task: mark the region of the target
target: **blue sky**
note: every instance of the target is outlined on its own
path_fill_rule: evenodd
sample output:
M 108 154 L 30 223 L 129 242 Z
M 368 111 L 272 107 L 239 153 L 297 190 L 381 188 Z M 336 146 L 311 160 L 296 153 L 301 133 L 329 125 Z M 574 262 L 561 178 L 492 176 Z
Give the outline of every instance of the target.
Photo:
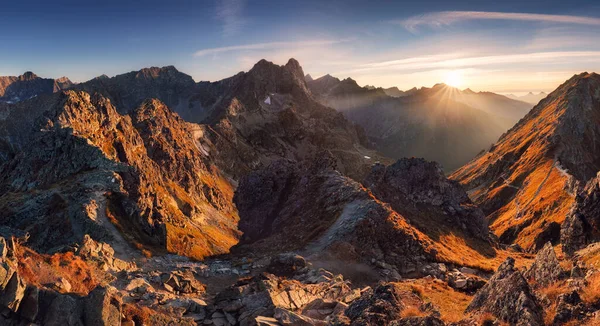
M 459 87 L 502 92 L 549 91 L 573 74 L 585 71 L 600 71 L 600 1 L 494 1 L 410 1 L 257 1 L 243 0 L 197 1 L 28 1 L 3 2 L 0 12 L 0 75 L 17 75 L 29 69 L 45 77 L 67 76 L 76 81 L 84 81 L 102 74 L 113 75 L 150 66 L 174 65 L 197 80 L 217 80 L 248 69 L 261 57 L 283 65 L 290 56 L 298 59 L 306 72 L 316 77 L 329 73 L 338 77 L 352 77 L 362 84 L 402 88 L 427 86 L 446 81 L 450 75 Z

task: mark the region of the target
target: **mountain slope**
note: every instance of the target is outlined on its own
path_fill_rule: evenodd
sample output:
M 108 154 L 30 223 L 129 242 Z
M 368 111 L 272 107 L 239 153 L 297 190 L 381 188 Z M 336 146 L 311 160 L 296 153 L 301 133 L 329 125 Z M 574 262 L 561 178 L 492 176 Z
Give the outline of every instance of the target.
M 68 78 L 64 77 L 55 80 L 46 78 L 41 78 L 31 72 L 26 72 L 22 75 L 17 77 L 15 76 L 0 76 L 0 102 L 6 102 L 13 103 L 28 99 L 39 95 L 52 93 L 73 86 L 73 84 Z
M 600 75 L 584 73 L 571 78 L 544 99 L 490 149 L 451 175 L 452 179 L 458 180 L 470 190 L 472 198 L 483 208 L 489 219 L 491 230 L 505 243 L 516 243 L 529 250 L 539 249 L 547 241 L 558 242 L 560 227 L 574 202 L 574 195 L 577 184 L 583 184 L 600 170 L 600 143 L 595 140 L 600 138 Z
M 370 263 L 371 259 L 382 260 L 394 266 L 403 274 L 420 274 L 427 264 L 438 261 L 480 267 L 489 265 L 496 254 L 489 242 L 487 226 L 482 211 L 472 204 L 463 189 L 456 183 L 445 178 L 437 164 L 419 159 L 403 159 L 390 166 L 375 165 L 363 185 L 335 171 L 335 159 L 322 152 L 308 161 L 296 163 L 283 160 L 275 162 L 268 167 L 252 172 L 241 181 L 233 199 L 240 212 L 240 229 L 244 234 L 240 243 L 232 250 L 236 252 L 260 254 L 287 251 L 296 251 L 305 255 L 332 256 L 338 259 Z
M 0 123 L 0 133 L 3 145 L 0 185 L 1 225 L 28 232 L 31 236 L 30 245 L 41 252 L 52 252 L 82 241 L 86 233 L 99 241 L 107 242 L 122 256 L 136 255 L 135 247 L 157 253 L 171 252 L 196 258 L 227 252 L 237 240 L 237 212 L 232 204 L 233 187 L 219 172 L 205 154 L 201 145 L 195 141 L 194 126 L 184 121 L 158 100 L 147 100 L 128 114 L 120 114 L 111 101 L 98 94 L 92 96 L 82 91 L 66 91 L 2 107 L 4 119 Z
M 424 88 L 410 92 L 410 95 L 397 98 L 388 96 L 382 88 L 371 90 L 360 87 L 353 79 L 340 80 L 328 75 L 308 83 L 311 90 L 323 104 L 333 107 L 342 112 L 351 120 L 365 128 L 370 140 L 376 144 L 376 148 L 389 157 L 396 158 L 416 156 L 440 162 L 447 172 L 459 167 L 481 151 L 488 148 L 505 131 L 523 116 L 529 108 L 527 104 L 514 101 L 496 94 L 463 92 L 442 84 L 437 85 L 432 88 Z M 484 111 L 481 107 L 489 108 Z

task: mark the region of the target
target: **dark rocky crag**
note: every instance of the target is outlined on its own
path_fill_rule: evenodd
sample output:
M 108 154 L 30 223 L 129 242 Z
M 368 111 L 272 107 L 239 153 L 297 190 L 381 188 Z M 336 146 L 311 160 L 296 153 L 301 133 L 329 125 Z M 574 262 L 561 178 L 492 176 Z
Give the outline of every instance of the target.
M 478 238 L 485 241 L 489 241 L 487 223 L 482 211 L 473 204 L 462 187 L 458 182 L 447 179 L 439 164 L 422 159 L 404 158 L 389 166 L 378 164 L 374 165 L 370 173 L 365 179 L 363 183 L 377 198 L 390 204 L 393 209 L 409 219 L 411 223 L 428 234 L 442 234 L 451 230 L 464 232 L 466 238 Z

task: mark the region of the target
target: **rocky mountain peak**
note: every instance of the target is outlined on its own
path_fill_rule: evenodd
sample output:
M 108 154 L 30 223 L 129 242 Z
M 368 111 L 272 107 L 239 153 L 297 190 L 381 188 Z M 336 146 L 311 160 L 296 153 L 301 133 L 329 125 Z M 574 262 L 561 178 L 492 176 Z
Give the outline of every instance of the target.
M 174 66 L 170 65 L 170 66 L 161 67 L 157 67 L 143 68 L 136 74 L 136 78 L 147 78 L 154 79 L 163 77 L 163 78 L 167 76 L 172 77 L 178 76 L 179 77 L 189 76 L 177 70 Z
M 40 78 L 37 75 L 30 71 L 28 71 L 19 76 L 19 80 L 24 81 L 29 81 Z

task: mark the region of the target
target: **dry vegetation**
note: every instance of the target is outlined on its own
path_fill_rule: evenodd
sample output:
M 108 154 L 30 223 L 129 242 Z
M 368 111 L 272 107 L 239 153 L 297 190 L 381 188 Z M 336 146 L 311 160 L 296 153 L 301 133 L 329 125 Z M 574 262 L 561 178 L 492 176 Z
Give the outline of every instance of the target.
M 461 292 L 456 291 L 447 285 L 447 284 L 437 280 L 418 279 L 416 280 L 407 281 L 397 283 L 399 287 L 406 291 L 409 291 L 417 295 L 426 302 L 430 302 L 439 309 L 442 319 L 447 322 L 456 322 L 464 318 L 464 311 L 472 299 L 472 297 Z
M 62 278 L 68 281 L 72 287 L 70 292 L 82 295 L 86 295 L 105 279 L 106 275 L 96 266 L 89 264 L 71 252 L 62 253 L 58 253 L 51 255 L 40 254 L 22 245 L 17 245 L 16 255 L 19 263 L 18 266 L 20 274 L 28 284 L 32 284 L 38 286 L 47 286 L 55 283 Z

